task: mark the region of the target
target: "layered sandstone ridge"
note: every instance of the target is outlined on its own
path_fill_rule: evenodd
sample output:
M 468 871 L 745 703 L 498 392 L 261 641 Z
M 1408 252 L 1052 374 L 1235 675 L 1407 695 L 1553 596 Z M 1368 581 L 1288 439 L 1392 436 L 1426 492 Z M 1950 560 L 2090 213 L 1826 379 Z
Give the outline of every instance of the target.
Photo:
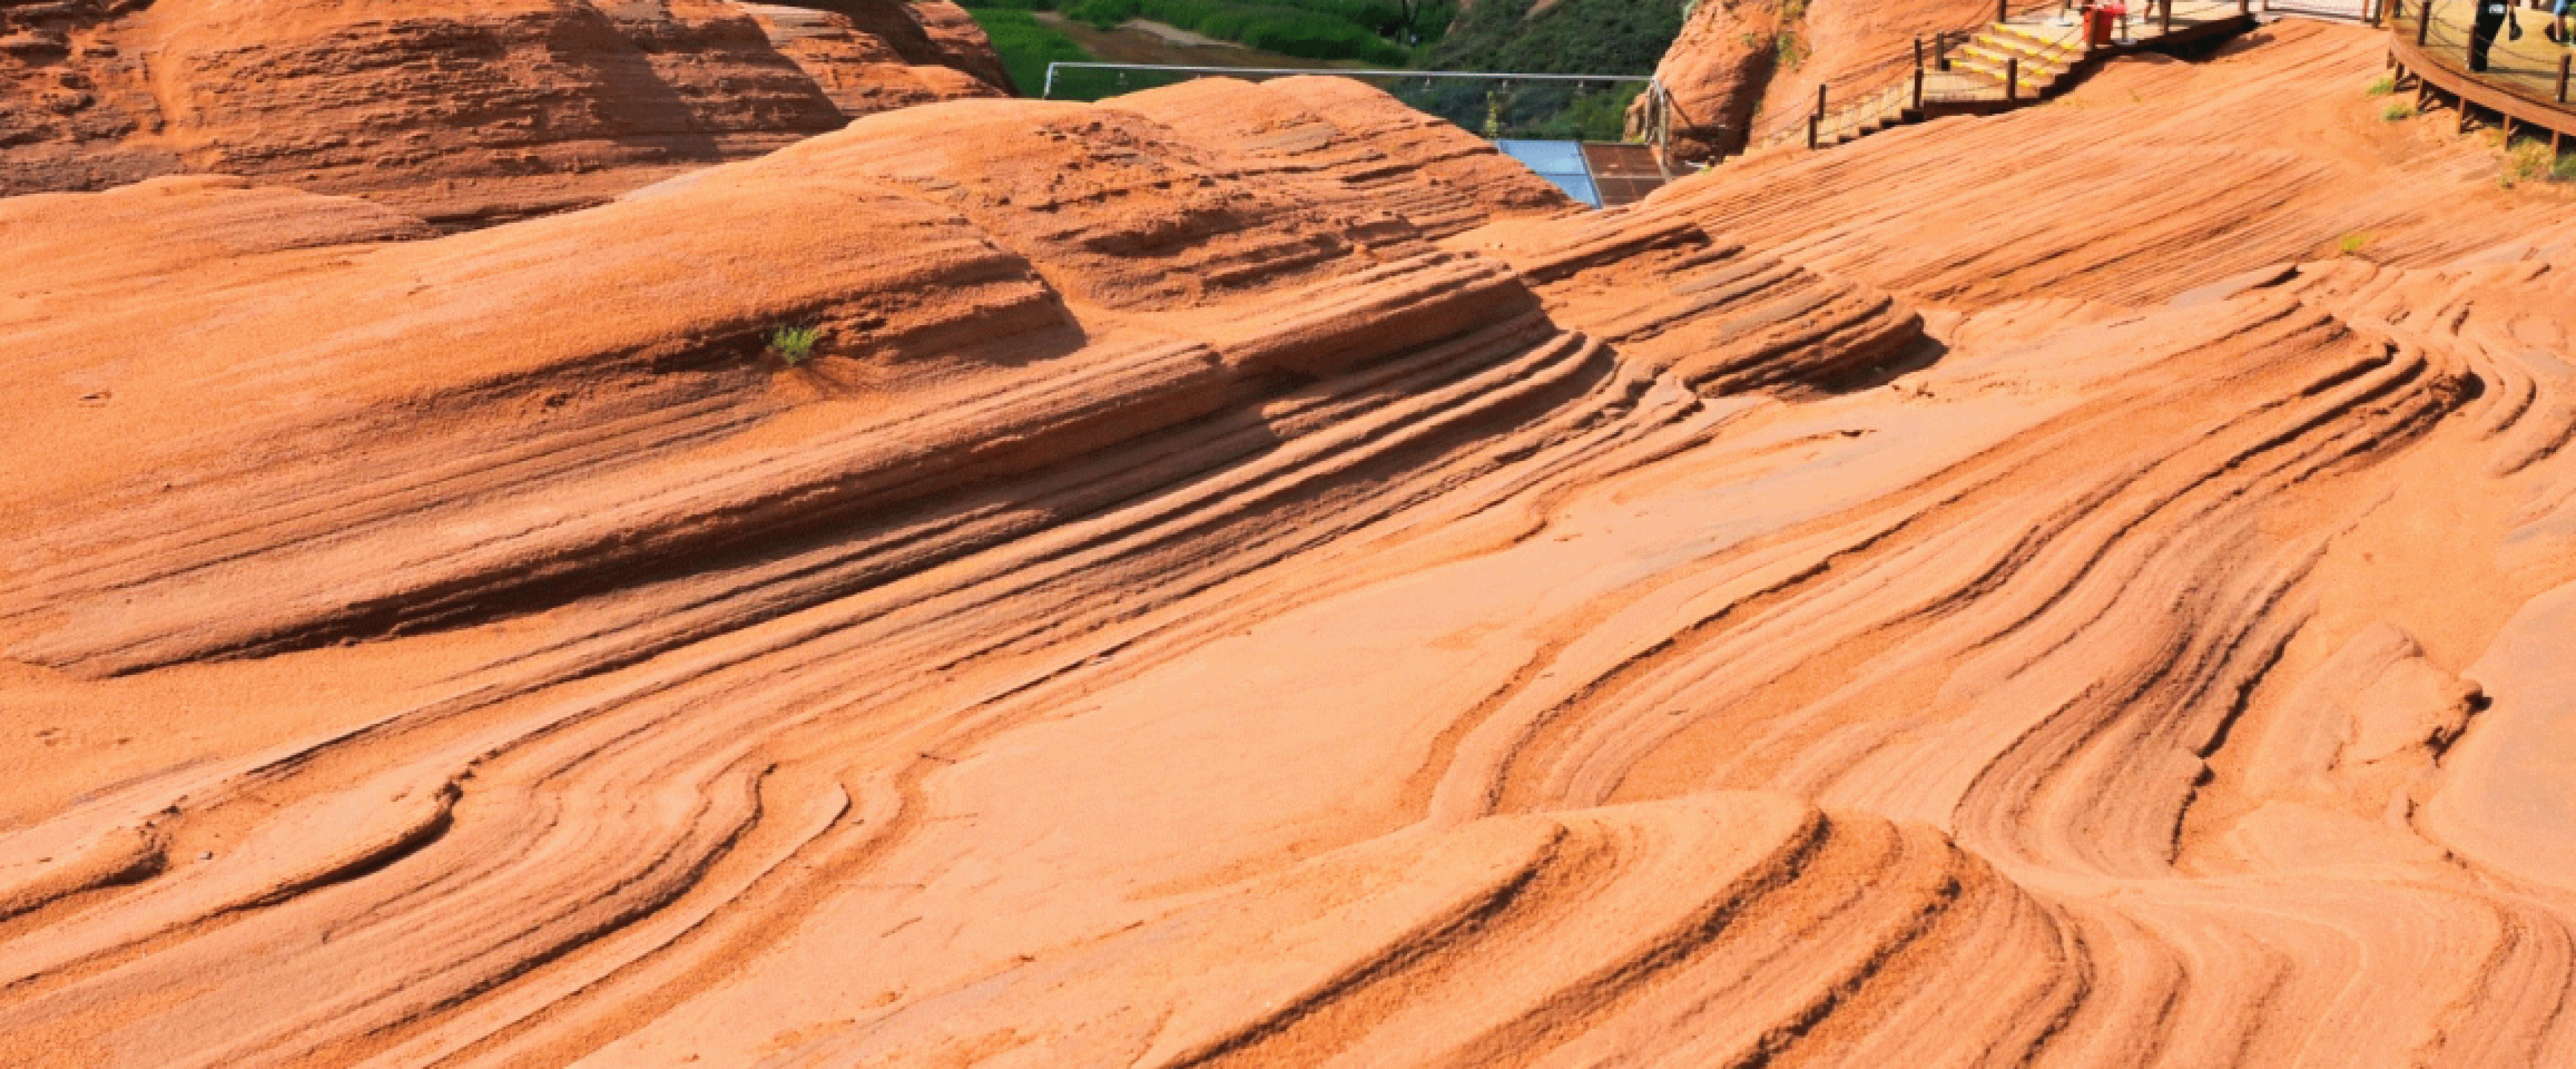
M 2563 651 L 2576 610 L 2576 208 L 2494 183 L 2491 151 L 2378 119 L 2375 34 L 2282 27 L 2213 64 L 2120 64 L 2058 104 L 1717 169 L 1625 211 L 1580 213 L 1465 141 L 1343 83 L 1207 84 L 1097 106 L 973 100 L 909 108 L 580 211 L 454 235 L 372 202 L 203 177 L 0 201 L 0 224 L 44 266 L 0 265 L 0 754 L 0 1062 L 34 1066 L 2564 1065 L 2576 1062 L 2576 896 Z M 819 324 L 821 354 L 792 369 L 758 350 L 776 324 Z
M 216 0 L 23 0 L 0 6 L 0 194 L 98 189 L 160 174 L 232 174 L 319 192 L 361 195 L 443 222 L 487 222 L 595 202 L 676 171 L 760 154 L 878 111 L 940 100 L 1006 94 L 1009 83 L 973 25 L 951 4 L 876 0 L 790 6 L 738 4 L 730 0 L 505 0 L 495 3 L 298 0 L 253 4 Z

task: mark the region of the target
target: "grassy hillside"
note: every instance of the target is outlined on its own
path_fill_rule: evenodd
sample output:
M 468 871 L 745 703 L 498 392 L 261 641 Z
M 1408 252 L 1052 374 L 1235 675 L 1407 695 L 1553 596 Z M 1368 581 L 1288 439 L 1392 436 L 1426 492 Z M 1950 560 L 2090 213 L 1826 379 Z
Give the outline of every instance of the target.
M 1048 65 L 1057 62 L 1084 62 L 1094 58 L 1065 34 L 1038 22 L 1028 7 L 976 7 L 967 10 L 987 35 L 1009 73 L 1014 84 L 1023 95 L 1036 96 L 1045 84 Z
M 971 9 L 1009 63 L 1035 62 L 1042 75 L 1045 55 L 1061 61 L 1061 50 L 1076 45 L 1024 15 L 1029 10 L 1057 10 L 1071 18 L 1105 29 L 1135 18 L 1148 19 L 1221 40 L 1309 60 L 1357 60 L 1384 66 L 1409 66 L 1432 47 L 1457 11 L 1455 0 L 987 0 Z M 1032 35 L 1031 30 L 1045 32 L 1051 41 Z M 1011 27 L 997 34 L 997 24 Z
M 1088 26 L 1113 27 L 1132 19 L 1151 19 L 1210 37 L 1308 61 L 1354 61 L 1373 66 L 1508 72 L 1650 74 L 1681 27 L 1685 0 L 1559 0 L 1533 17 L 1537 0 L 1477 0 L 1462 13 L 1451 0 L 1167 0 L 989 0 L 974 10 L 1024 93 L 1037 94 L 1049 62 L 1091 60 L 1078 41 L 1034 18 L 1032 10 L 1052 10 Z M 1397 88 L 1406 101 L 1476 131 L 1514 137 L 1616 139 L 1636 85 L 1573 86 L 1532 83 L 1445 83 Z M 1087 75 L 1059 88 L 1071 99 L 1090 99 L 1143 87 L 1150 77 Z
M 1432 50 L 1424 66 L 1437 69 L 1549 73 L 1650 74 L 1682 27 L 1685 0 L 1559 0 L 1535 17 L 1529 15 L 1537 0 L 1478 0 L 1465 11 Z
M 1681 30 L 1687 0 L 1559 0 L 1533 17 L 1536 0 L 1475 0 L 1428 52 L 1421 67 L 1445 70 L 1541 73 L 1649 75 Z M 1473 130 L 1493 130 L 1509 135 L 1609 140 L 1617 137 L 1626 105 L 1642 88 L 1633 84 L 1580 87 L 1535 82 L 1506 87 L 1469 83 L 1439 85 L 1404 93 L 1408 102 Z

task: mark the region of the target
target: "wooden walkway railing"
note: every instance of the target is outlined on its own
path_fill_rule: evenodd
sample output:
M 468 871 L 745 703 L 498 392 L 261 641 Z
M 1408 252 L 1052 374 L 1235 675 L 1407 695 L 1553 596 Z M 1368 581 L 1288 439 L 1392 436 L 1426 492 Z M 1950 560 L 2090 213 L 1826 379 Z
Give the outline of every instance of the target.
M 2518 39 L 2508 32 L 2486 42 L 2484 70 L 2473 70 L 2476 0 L 2389 0 L 2390 56 L 2397 85 L 2414 87 L 2418 111 L 2438 97 L 2447 97 L 2457 110 L 2459 130 L 2465 132 L 2481 110 L 2494 116 L 2510 140 L 2521 126 L 2523 134 L 2547 133 L 2553 154 L 2565 152 L 2566 142 L 2576 139 L 2576 105 L 2570 105 L 2570 73 L 2576 73 L 2576 55 L 2568 46 L 2550 43 L 2543 31 L 2550 18 L 2544 11 L 2526 9 L 2515 12 L 2525 31 Z
M 1931 97 L 1971 91 L 1978 81 L 1964 72 L 1952 78 L 1952 54 L 1994 23 L 1979 21 L 1962 23 L 1928 36 L 1916 35 L 1909 48 L 1902 47 L 1842 72 L 1831 84 L 1819 86 L 1826 119 L 1860 109 L 1863 102 L 1891 92 L 1909 93 L 1917 71 L 1925 72 Z M 1762 120 L 1748 133 L 1748 146 L 1778 145 L 1802 136 L 1814 113 L 1791 109 Z M 2055 11 L 2068 0 L 2023 0 L 2018 10 L 2011 6 L 2012 0 L 1998 0 L 1996 21 L 2008 21 Z

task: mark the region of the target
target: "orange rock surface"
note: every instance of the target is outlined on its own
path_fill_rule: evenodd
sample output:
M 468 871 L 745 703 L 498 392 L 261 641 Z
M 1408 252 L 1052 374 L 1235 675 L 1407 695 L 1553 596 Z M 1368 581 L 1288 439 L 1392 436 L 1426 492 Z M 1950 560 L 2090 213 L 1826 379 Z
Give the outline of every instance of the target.
M 593 203 L 667 175 L 766 152 L 873 112 L 930 101 L 1006 93 L 1009 82 L 980 35 L 952 4 L 862 0 L 782 6 L 715 0 L 277 0 L 253 4 L 221 0 L 25 0 L 0 5 L 0 194 L 100 189 L 150 176 L 184 173 L 239 175 L 317 192 L 364 196 L 445 224 L 479 224 Z
M 582 210 L 451 235 L 388 205 L 211 176 L 1 200 L 0 450 L 0 1063 L 16 1066 L 2576 1065 L 2576 828 L 2568 646 L 2576 620 L 2576 207 L 2559 192 L 2499 189 L 2491 148 L 2377 115 L 2380 38 L 2363 29 L 2284 23 L 2209 64 L 2123 60 L 2052 106 L 1904 129 L 1826 153 L 1753 156 L 1611 213 L 1573 210 L 1497 159 L 1347 83 L 1203 84 L 1094 105 L 968 100 L 908 108 Z M 761 347 L 781 324 L 819 326 L 818 355 L 791 368 Z

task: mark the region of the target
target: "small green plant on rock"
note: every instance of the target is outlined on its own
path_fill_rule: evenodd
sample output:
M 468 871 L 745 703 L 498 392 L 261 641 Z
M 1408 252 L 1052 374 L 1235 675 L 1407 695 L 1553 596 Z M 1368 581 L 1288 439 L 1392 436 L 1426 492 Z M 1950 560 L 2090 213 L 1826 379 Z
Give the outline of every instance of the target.
M 2397 102 L 2389 105 L 2382 113 L 2383 120 L 2390 122 L 2400 122 L 2413 118 L 2416 113 L 2412 105 L 2402 102 Z
M 2346 257 L 2356 257 L 2366 250 L 2375 239 L 2372 235 L 2362 232 L 2352 232 L 2341 235 L 2337 240 L 2336 245 L 2339 255 Z
M 789 367 L 798 366 L 811 357 L 821 338 L 821 328 L 814 326 L 782 326 L 773 331 L 768 342 L 768 350 L 776 355 Z
M 2507 150 L 2500 181 L 2505 188 L 2511 188 L 2519 182 L 2553 179 L 2559 164 L 2548 143 L 2537 141 L 2526 141 Z
M 1778 32 L 1775 38 L 1776 63 L 1779 67 L 1794 70 L 1802 64 L 1807 55 L 1804 43 L 1795 31 L 1785 29 Z

